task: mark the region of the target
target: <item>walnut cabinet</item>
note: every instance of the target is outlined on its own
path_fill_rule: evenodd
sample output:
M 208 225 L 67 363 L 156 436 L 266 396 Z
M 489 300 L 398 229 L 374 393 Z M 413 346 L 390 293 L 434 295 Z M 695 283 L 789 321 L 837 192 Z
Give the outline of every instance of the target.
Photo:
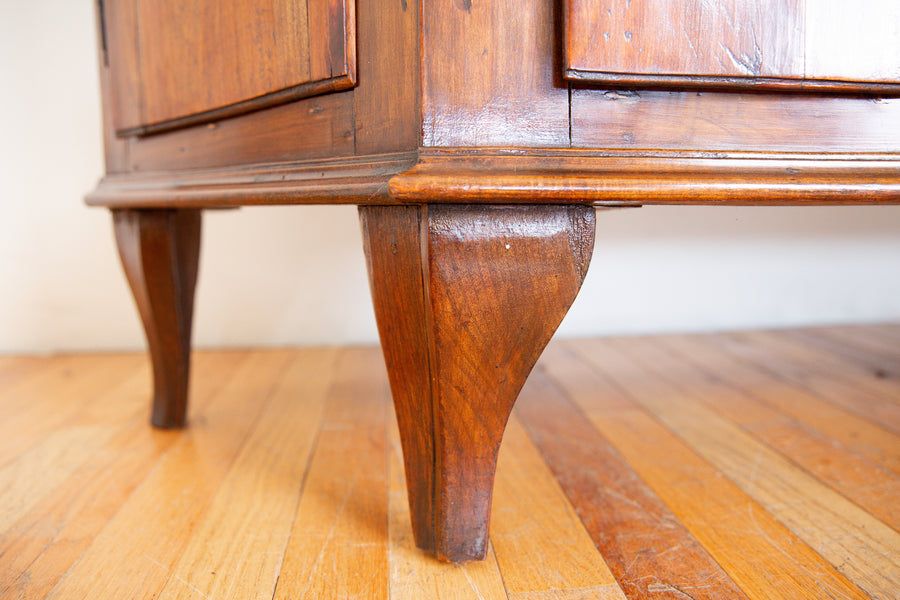
M 495 462 L 505 423 L 522 384 L 574 298 L 587 271 L 593 244 L 595 208 L 655 204 L 838 204 L 900 202 L 900 6 L 893 0 L 853 3 L 825 0 L 231 0 L 97 0 L 107 173 L 87 201 L 111 210 L 119 250 L 146 332 L 154 373 L 153 425 L 178 428 L 186 423 L 192 313 L 203 209 L 272 204 L 348 203 L 358 205 L 376 313 L 401 431 L 413 526 L 418 545 L 445 561 L 467 561 L 485 556 Z

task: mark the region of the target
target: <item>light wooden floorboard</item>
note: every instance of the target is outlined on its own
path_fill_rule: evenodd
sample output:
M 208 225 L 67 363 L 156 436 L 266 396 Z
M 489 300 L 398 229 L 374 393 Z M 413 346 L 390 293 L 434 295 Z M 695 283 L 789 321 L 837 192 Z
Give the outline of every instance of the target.
M 145 357 L 136 354 L 35 357 L 0 356 L 0 599 L 273 599 L 321 598 L 481 600 L 898 598 L 900 575 L 900 325 L 872 325 L 707 335 L 688 335 L 553 342 L 532 375 L 511 418 L 498 462 L 490 545 L 486 561 L 460 566 L 436 562 L 415 547 L 410 526 L 402 459 L 383 360 L 377 348 L 217 351 L 195 353 L 188 430 L 158 431 L 148 427 L 150 375 Z

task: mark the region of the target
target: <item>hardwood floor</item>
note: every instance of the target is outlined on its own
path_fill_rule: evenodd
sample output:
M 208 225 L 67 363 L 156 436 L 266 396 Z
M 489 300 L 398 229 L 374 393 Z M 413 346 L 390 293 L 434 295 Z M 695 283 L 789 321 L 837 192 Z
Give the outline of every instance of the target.
M 150 374 L 145 357 L 135 354 L 0 358 L 0 598 L 154 599 L 351 598 L 512 600 L 898 598 L 900 591 L 900 324 L 743 333 L 580 340 L 552 343 L 527 382 L 506 431 L 498 466 L 488 559 L 459 567 L 425 558 L 413 545 L 399 443 L 383 361 L 378 348 L 200 351 L 195 356 L 189 430 L 155 431 L 148 426 Z

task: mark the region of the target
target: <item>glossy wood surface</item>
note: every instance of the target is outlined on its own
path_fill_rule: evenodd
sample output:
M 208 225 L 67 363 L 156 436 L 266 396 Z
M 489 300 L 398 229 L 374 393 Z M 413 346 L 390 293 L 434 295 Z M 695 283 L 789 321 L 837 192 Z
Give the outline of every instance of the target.
M 488 2 L 475 2 L 468 0 L 435 0 L 425 5 L 422 17 L 423 46 L 422 51 L 422 108 L 423 146 L 518 146 L 563 147 L 568 146 L 568 88 L 560 80 L 555 56 L 559 40 L 553 26 L 558 14 L 558 3 L 541 0 L 495 0 Z
M 590 256 L 594 205 L 689 204 L 848 204 L 900 202 L 900 98 L 875 96 L 882 87 L 846 88 L 849 80 L 894 82 L 894 4 L 880 4 L 880 17 L 858 17 L 829 0 L 811 9 L 801 0 L 706 2 L 711 21 L 685 23 L 675 40 L 654 33 L 672 14 L 631 19 L 640 2 L 616 4 L 619 29 L 642 25 L 626 42 L 685 50 L 699 35 L 723 51 L 680 56 L 696 77 L 785 77 L 791 82 L 829 79 L 846 86 L 832 94 L 790 94 L 773 88 L 749 93 L 617 89 L 565 80 L 566 30 L 581 24 L 562 3 L 534 0 L 440 1 L 372 0 L 357 8 L 353 0 L 160 3 L 110 0 L 102 14 L 101 74 L 108 173 L 88 202 L 115 210 L 120 247 L 149 338 L 157 388 L 154 423 L 172 427 L 184 422 L 192 299 L 196 271 L 200 209 L 270 204 L 359 203 L 373 293 L 405 451 L 411 516 L 417 544 L 445 560 L 463 561 L 490 555 L 501 565 L 533 550 L 514 541 L 488 552 L 487 529 L 495 464 L 502 431 L 522 383 L 577 292 Z M 668 439 L 668 449 L 691 465 L 706 459 L 744 486 L 717 485 L 723 501 L 711 504 L 713 527 L 697 523 L 703 511 L 680 492 L 670 492 L 663 503 L 700 543 L 686 545 L 688 556 L 723 589 L 733 589 L 710 564 L 711 556 L 743 590 L 755 590 L 750 555 L 804 541 L 834 560 L 799 509 L 774 507 L 775 484 L 756 488 L 738 464 L 759 446 L 738 435 L 719 457 L 712 457 L 721 437 L 709 437 L 642 394 L 637 403 L 681 436 L 698 438 L 690 450 Z M 813 389 L 856 419 L 840 432 L 835 411 L 820 407 L 809 418 L 850 447 L 893 467 L 896 453 L 879 427 L 900 428 L 900 416 L 882 387 L 854 392 L 829 381 Z M 291 534 L 289 566 L 318 579 L 344 578 L 343 560 L 382 565 L 383 550 L 348 549 L 333 541 L 351 539 L 346 529 L 315 530 L 319 520 L 337 518 L 345 505 L 313 504 L 300 520 L 314 535 Z M 640 454 L 659 456 L 645 443 L 662 425 L 631 417 L 604 425 L 653 489 L 703 486 L 690 467 L 659 474 Z M 864 561 L 883 568 L 884 537 L 852 534 L 852 560 L 840 576 L 805 549 L 806 583 L 819 577 L 832 589 L 850 589 L 841 575 L 876 591 L 894 580 L 859 574 Z M 597 560 L 584 560 L 586 580 L 560 566 L 570 593 L 616 598 L 621 592 Z M 750 513 L 768 538 L 743 555 L 730 502 L 742 505 L 751 500 L 779 515 L 767 520 L 754 508 Z M 516 600 L 545 598 L 546 571 L 505 584 Z M 879 495 L 851 493 L 857 478 L 807 467 L 868 508 L 880 504 Z M 822 489 L 806 480 L 796 490 L 812 510 L 845 509 L 831 494 L 819 505 L 806 497 Z M 349 441 L 339 435 L 321 461 L 335 472 Z M 313 482 L 329 495 L 346 497 L 354 487 L 326 478 Z M 800 7 L 803 19 L 766 20 L 777 7 Z M 389 486 L 382 461 L 368 456 L 371 480 Z M 193 576 L 202 552 L 194 545 L 178 576 Z M 765 454 L 780 483 L 797 470 Z M 148 35 L 162 47 L 146 56 L 133 49 Z M 380 434 L 360 426 L 376 455 L 385 444 Z M 835 22 L 868 28 L 864 40 L 834 27 Z M 662 54 L 617 52 L 617 58 L 660 61 Z M 531 490 L 533 481 L 512 477 L 504 490 Z M 284 598 L 319 589 L 283 583 Z M 553 508 L 551 522 L 572 524 L 571 513 Z M 720 424 L 703 407 L 691 409 L 703 423 Z M 689 3 L 667 3 L 681 17 L 691 16 Z M 775 587 L 787 597 L 793 587 L 779 573 Z M 380 520 L 389 508 L 352 510 Z M 861 431 L 872 441 L 863 450 L 851 440 Z M 385 595 L 383 580 L 372 580 L 371 595 Z M 812 456 L 822 456 L 822 444 L 806 438 Z M 491 590 L 497 579 L 484 572 L 479 585 Z M 207 576 L 203 590 L 226 590 Z M 834 49 L 833 55 L 806 53 L 809 47 Z M 879 426 L 867 426 L 863 413 L 879 417 Z M 773 430 L 757 431 L 774 448 Z M 682 71 L 675 59 L 660 72 Z M 572 546 L 584 547 L 583 530 Z M 793 34 L 805 36 L 802 51 Z
M 569 79 L 607 85 L 664 88 L 751 88 L 788 91 L 832 91 L 900 94 L 900 63 L 891 49 L 900 46 L 900 7 L 891 0 L 871 0 L 860 7 L 832 0 L 784 0 L 707 2 L 702 0 L 635 0 L 623 3 L 610 0 L 566 0 L 566 75 Z
M 524 387 L 499 453 L 489 559 L 460 566 L 441 564 L 415 547 L 408 509 L 398 429 L 394 423 L 383 360 L 378 348 L 199 351 L 194 358 L 190 430 L 176 432 L 147 428 L 145 421 L 148 362 L 137 353 L 0 359 L 0 386 L 0 599 L 210 597 L 224 600 L 258 598 L 478 599 L 482 600 L 715 599 L 893 598 L 896 589 L 877 583 L 900 569 L 894 550 L 851 572 L 845 568 L 867 547 L 900 490 L 900 475 L 870 452 L 884 435 L 900 448 L 900 441 L 870 413 L 860 417 L 806 387 L 823 356 L 838 359 L 842 367 L 829 369 L 833 380 L 864 388 L 875 382 L 892 385 L 900 398 L 900 379 L 854 368 L 884 354 L 871 346 L 897 343 L 897 324 L 737 335 L 663 336 L 551 344 Z M 864 523 L 852 507 L 802 522 L 788 515 L 838 501 L 832 491 L 856 504 L 860 495 L 882 494 L 880 503 L 856 505 L 876 520 Z M 793 348 L 800 338 L 857 339 L 833 351 L 805 341 L 790 355 L 757 342 L 768 338 Z M 849 492 L 845 485 L 861 465 L 884 472 Z M 752 361 L 733 353 L 724 342 L 740 338 L 759 351 Z M 829 422 L 853 427 L 853 436 L 832 437 Z M 750 454 L 746 465 L 721 460 L 736 450 Z M 774 362 L 799 376 L 790 381 L 768 370 Z M 761 493 L 776 483 L 785 485 L 776 499 Z M 680 412 L 699 419 L 693 427 L 672 417 Z M 813 439 L 830 448 L 827 463 L 817 452 Z M 718 438 L 725 446 L 711 453 L 710 442 Z M 828 547 L 848 552 L 837 559 Z M 785 461 L 794 466 L 784 480 Z
M 353 0 L 276 1 L 223 3 L 210 0 L 192 0 L 188 3 L 171 0 L 136 1 L 106 0 L 104 22 L 109 30 L 107 54 L 117 71 L 133 71 L 133 76 L 117 78 L 115 90 L 116 105 L 115 126 L 120 133 L 145 133 L 234 115 L 317 94 L 352 87 L 355 79 L 355 4 Z
M 485 557 L 494 472 L 500 442 L 508 415 L 527 375 L 576 296 L 585 275 L 593 247 L 594 217 L 593 208 L 576 206 L 519 207 L 430 206 L 422 207 L 363 207 L 360 211 L 376 314 L 391 381 L 403 445 L 416 544 L 446 561 L 461 562 Z
M 807 204 L 888 203 L 900 201 L 900 162 L 891 155 L 868 154 L 813 155 L 753 153 L 709 153 L 666 151 L 570 150 L 507 151 L 500 149 L 473 150 L 465 148 L 424 151 L 415 167 L 390 178 L 390 190 L 395 199 L 410 202 L 452 202 L 461 200 L 474 203 L 558 203 L 574 201 L 609 206 L 652 204 Z
M 191 336 L 195 287 L 197 282 L 200 243 L 201 213 L 195 210 L 115 210 L 113 214 L 115 234 L 121 260 L 143 323 L 154 374 L 152 413 L 151 421 L 155 427 L 166 428 L 180 427 L 185 425 L 190 368 Z
M 117 60 L 114 53 L 104 53 L 101 46 L 101 80 L 104 84 L 104 125 L 108 173 L 163 171 L 230 167 L 241 165 L 408 151 L 418 147 L 421 128 L 419 102 L 419 10 L 417 4 L 387 0 L 375 0 L 358 9 L 356 16 L 356 43 L 365 56 L 357 65 L 356 87 L 342 91 L 294 101 L 240 115 L 206 114 L 212 121 L 204 124 L 176 123 L 180 129 L 149 135 L 118 136 L 112 118 L 127 106 L 137 107 L 139 101 L 136 96 L 125 102 L 120 100 L 117 86 L 137 90 L 141 76 L 136 61 Z M 133 44 L 136 23 L 121 15 L 132 3 L 115 1 L 106 5 L 106 45 Z M 185 4 L 184 19 L 203 17 Z M 325 29 L 316 28 L 316 36 L 324 35 Z M 317 0 L 323 7 L 331 0 Z M 337 14 L 327 17 L 333 21 Z

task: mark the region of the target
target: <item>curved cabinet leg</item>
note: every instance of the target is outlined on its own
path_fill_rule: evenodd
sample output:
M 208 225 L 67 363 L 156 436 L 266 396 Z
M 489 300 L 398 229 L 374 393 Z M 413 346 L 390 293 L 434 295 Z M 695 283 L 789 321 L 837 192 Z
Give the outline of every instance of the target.
M 445 561 L 462 562 L 485 557 L 494 473 L 500 442 L 510 411 L 529 372 L 575 298 L 586 273 L 594 242 L 594 208 L 582 206 L 504 206 L 432 205 L 359 208 L 377 320 L 388 370 L 401 434 L 414 533 L 419 546 Z
M 153 367 L 154 391 L 151 423 L 158 428 L 175 428 L 185 426 L 189 378 L 192 317 L 199 258 L 201 215 L 200 210 L 146 210 L 118 209 L 112 211 L 116 239 L 121 260 L 143 323 Z

